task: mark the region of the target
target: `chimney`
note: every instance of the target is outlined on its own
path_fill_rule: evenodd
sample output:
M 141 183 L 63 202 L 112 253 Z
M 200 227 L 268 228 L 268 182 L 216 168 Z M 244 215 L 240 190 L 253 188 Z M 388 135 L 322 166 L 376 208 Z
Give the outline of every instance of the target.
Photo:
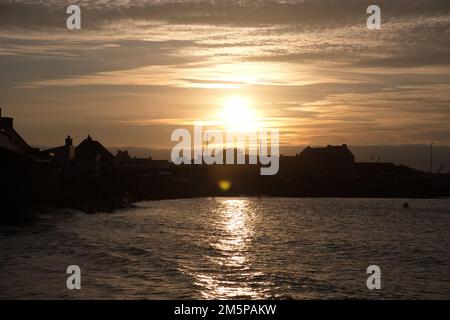
M 65 145 L 67 146 L 71 146 L 73 144 L 73 140 L 69 134 L 65 140 Z
M 6 128 L 13 129 L 13 118 L 6 117 L 2 117 L 2 111 L 0 107 L 0 124 L 1 126 Z

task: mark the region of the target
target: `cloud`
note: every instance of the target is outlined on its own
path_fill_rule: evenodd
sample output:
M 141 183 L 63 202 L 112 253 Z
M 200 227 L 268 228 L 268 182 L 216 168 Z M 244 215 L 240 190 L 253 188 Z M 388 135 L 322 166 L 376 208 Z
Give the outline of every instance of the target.
M 450 116 L 450 44 L 450 2 L 437 0 L 401 1 L 380 1 L 383 22 L 381 31 L 368 31 L 365 25 L 367 1 L 304 1 L 283 2 L 233 1 L 186 1 L 182 3 L 165 1 L 82 1 L 82 32 L 71 32 L 65 29 L 65 1 L 16 1 L 0 2 L 0 93 L 5 104 L 13 106 L 31 129 L 38 121 L 69 123 L 75 128 L 77 123 L 85 128 L 88 124 L 108 132 L 111 145 L 115 138 L 126 144 L 125 132 L 144 132 L 142 126 L 160 127 L 187 123 L 221 106 L 216 102 L 225 95 L 235 94 L 248 95 L 265 115 L 267 122 L 282 128 L 284 143 L 288 144 L 371 143 L 401 143 L 422 142 L 433 137 L 443 143 L 450 143 L 445 136 Z M 62 126 L 56 130 L 62 136 L 66 134 Z M 148 145 L 157 142 L 149 138 Z
M 173 23 L 194 24 L 235 24 L 239 25 L 272 24 L 297 24 L 301 23 L 318 25 L 356 23 L 365 19 L 365 9 L 373 2 L 366 0 L 348 0 L 344 2 L 336 0 L 297 0 L 284 1 L 268 0 L 264 1 L 258 0 L 218 0 L 214 1 L 206 0 L 169 1 L 147 0 L 124 1 L 108 0 L 99 1 L 95 0 L 81 0 L 76 2 L 83 8 L 84 24 L 90 27 L 97 27 L 107 22 L 125 18 L 137 20 L 160 20 Z M 13 0 L 0 3 L 0 25 L 7 26 L 21 26 L 38 27 L 43 25 L 53 27 L 64 26 L 64 8 L 68 5 L 66 0 L 41 1 L 37 2 L 33 0 Z M 380 0 L 376 3 L 383 8 L 383 16 L 387 19 L 393 16 L 404 15 L 426 15 L 450 12 L 450 6 L 447 0 L 417 0 L 413 2 L 408 0 Z

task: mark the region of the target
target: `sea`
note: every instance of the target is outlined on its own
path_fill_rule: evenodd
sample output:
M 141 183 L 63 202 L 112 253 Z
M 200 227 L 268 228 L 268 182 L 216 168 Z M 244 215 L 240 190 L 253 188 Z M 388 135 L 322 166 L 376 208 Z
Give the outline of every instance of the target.
M 111 213 L 88 214 L 72 210 L 41 213 L 33 223 L 0 227 L 0 299 L 276 299 L 450 299 L 450 199 L 362 199 L 340 198 L 268 198 L 232 197 L 228 198 L 202 198 L 141 202 L 130 208 Z M 69 289 L 70 265 L 79 268 L 80 289 Z M 368 278 L 372 275 L 370 266 L 377 266 L 379 271 L 378 288 L 368 287 Z

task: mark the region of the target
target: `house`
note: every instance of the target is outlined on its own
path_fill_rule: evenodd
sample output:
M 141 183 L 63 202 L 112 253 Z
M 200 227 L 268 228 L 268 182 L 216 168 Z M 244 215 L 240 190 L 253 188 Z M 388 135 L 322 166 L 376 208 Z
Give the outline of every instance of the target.
M 29 168 L 33 162 L 35 164 L 41 161 L 35 156 L 39 153 L 39 149 L 31 147 L 17 132 L 14 128 L 13 123 L 13 118 L 2 116 L 2 110 L 0 107 L 0 167 L 7 171 L 12 169 L 10 168 L 20 168 L 21 172 L 25 167 Z
M 31 147 L 15 130 L 13 124 L 13 118 L 2 116 L 0 107 L 0 175 L 1 179 L 0 190 L 0 201 L 4 210 L 0 215 L 0 219 L 5 215 L 15 214 L 16 210 L 11 208 L 21 207 L 26 207 L 33 203 L 39 203 L 45 201 L 46 197 L 50 194 L 55 182 L 49 162 L 38 158 L 37 156 L 39 149 Z
M 348 173 L 349 171 L 354 169 L 355 162 L 355 158 L 351 151 L 350 151 L 345 143 L 341 146 L 333 146 L 329 145 L 326 147 L 316 147 L 318 148 L 309 147 L 305 148 L 301 153 L 294 156 L 280 156 L 280 174 L 288 176 L 297 174 L 336 173 Z
M 75 176 L 75 148 L 73 145 L 73 139 L 68 135 L 65 141 L 65 145 L 42 151 L 39 153 L 40 157 L 50 160 L 54 168 L 65 176 Z
M 350 151 L 345 143 L 341 146 L 333 146 L 329 145 L 326 147 L 315 148 L 309 147 L 305 148 L 299 155 L 299 164 L 302 170 L 318 172 L 338 172 L 344 170 L 350 170 L 354 168 L 355 158 L 351 151 Z
M 29 157 L 34 155 L 40 150 L 29 146 L 27 142 L 15 131 L 13 124 L 13 118 L 7 117 L 2 117 L 2 110 L 0 107 L 0 148 L 5 152 L 10 152 L 22 156 Z
M 106 174 L 112 171 L 114 164 L 114 157 L 101 143 L 93 139 L 89 136 L 84 140 L 75 148 L 75 152 L 76 166 L 79 173 L 83 176 L 97 176 Z

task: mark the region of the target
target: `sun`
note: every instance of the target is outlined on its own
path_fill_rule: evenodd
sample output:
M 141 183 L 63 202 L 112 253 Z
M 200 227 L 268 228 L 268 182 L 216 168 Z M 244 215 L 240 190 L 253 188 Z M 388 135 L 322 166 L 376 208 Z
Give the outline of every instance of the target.
M 219 113 L 219 117 L 225 128 L 225 129 L 229 131 L 244 132 L 252 131 L 257 129 L 257 124 L 258 120 L 257 115 L 255 111 L 251 106 L 250 100 L 244 97 L 238 96 L 234 96 L 228 98 L 224 100 L 223 107 Z

